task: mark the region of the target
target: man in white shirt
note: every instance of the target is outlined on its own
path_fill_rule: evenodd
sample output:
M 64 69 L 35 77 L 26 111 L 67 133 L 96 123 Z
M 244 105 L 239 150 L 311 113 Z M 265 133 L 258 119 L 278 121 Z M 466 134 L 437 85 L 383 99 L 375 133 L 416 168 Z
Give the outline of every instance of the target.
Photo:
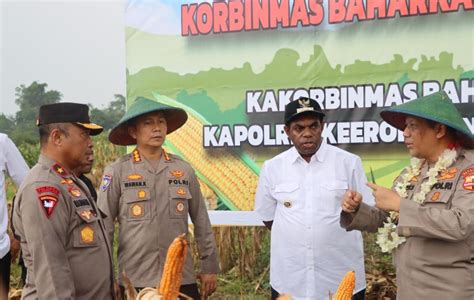
M 29 169 L 19 151 L 7 135 L 0 133 L 0 299 L 7 299 L 9 287 L 10 266 L 11 262 L 10 247 L 10 239 L 7 233 L 8 223 L 8 212 L 6 199 L 5 176 L 5 170 L 13 180 L 18 188 L 29 170 Z
M 321 139 L 324 114 L 316 100 L 301 98 L 285 106 L 285 132 L 295 146 L 265 162 L 262 167 L 256 195 L 255 209 L 271 232 L 270 283 L 272 287 L 272 300 L 280 294 L 289 294 L 295 299 L 328 299 L 328 292 L 334 293 L 345 273 L 351 270 L 356 271 L 356 285 L 354 299 L 364 299 L 365 289 L 365 280 L 363 246 L 361 234 L 346 231 L 340 227 L 339 220 L 342 196 L 348 189 L 355 190 L 364 195 L 364 202 L 373 203 L 373 197 L 368 187 L 360 158 L 355 155 L 328 144 Z

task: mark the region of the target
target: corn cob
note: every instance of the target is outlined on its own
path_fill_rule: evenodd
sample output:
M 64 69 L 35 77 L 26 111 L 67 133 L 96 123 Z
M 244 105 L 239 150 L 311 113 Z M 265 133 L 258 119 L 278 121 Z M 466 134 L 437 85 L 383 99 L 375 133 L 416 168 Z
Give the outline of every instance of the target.
M 353 291 L 355 287 L 355 272 L 353 271 L 348 271 L 342 280 L 333 298 L 333 300 L 350 300 L 352 297 Z
M 212 154 L 201 146 L 203 138 L 203 123 L 207 123 L 201 116 L 197 116 L 197 113 L 169 98 L 161 95 L 155 94 L 155 98 L 170 105 L 183 107 L 188 113 L 188 119 L 185 125 L 179 130 L 168 136 L 167 135 L 166 146 L 172 148 L 172 152 L 177 152 L 193 166 L 201 180 L 207 183 L 217 194 L 222 199 L 227 200 L 231 203 L 226 203 L 230 209 L 248 211 L 254 209 L 254 203 L 255 193 L 258 181 L 258 171 L 250 167 L 236 154 L 230 151 L 222 149 L 213 149 Z
M 160 295 L 162 295 L 164 300 L 174 300 L 178 298 L 180 286 L 181 286 L 182 274 L 184 263 L 186 256 L 187 247 L 187 243 L 184 233 L 173 240 L 171 244 L 168 249 L 163 272 L 158 290 Z

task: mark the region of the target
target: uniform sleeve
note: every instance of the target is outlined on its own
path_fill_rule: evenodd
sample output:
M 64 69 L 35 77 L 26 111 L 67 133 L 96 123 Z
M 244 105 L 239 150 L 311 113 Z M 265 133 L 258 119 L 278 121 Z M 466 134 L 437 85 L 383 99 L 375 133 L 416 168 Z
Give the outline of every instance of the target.
M 435 207 L 423 206 L 410 200 L 402 199 L 400 210 L 400 218 L 397 229 L 399 235 L 407 237 L 417 237 L 430 238 L 453 242 L 464 240 L 470 236 L 474 230 L 474 190 L 464 188 L 464 178 L 460 176 L 451 199 L 452 203 L 451 208 L 449 209 Z
M 110 243 L 111 247 L 113 244 L 114 233 L 115 225 L 115 221 L 118 215 L 119 211 L 119 203 L 121 195 L 121 179 L 119 175 L 119 172 L 115 170 L 113 166 L 108 166 L 104 171 L 102 181 L 98 191 L 98 198 L 97 203 L 99 210 L 103 212 L 106 216 L 103 220 L 105 225 Z
M 354 165 L 352 169 L 351 178 L 351 187 L 350 185 L 351 190 L 359 192 L 362 196 L 363 202 L 371 206 L 375 205 L 374 197 L 373 196 L 371 190 L 367 185 L 367 179 L 363 168 L 361 159 L 358 156 L 354 161 Z
M 6 165 L 8 173 L 15 183 L 17 187 L 19 187 L 29 170 L 28 166 L 17 148 L 11 140 L 8 137 L 5 142 Z
M 356 230 L 370 232 L 376 232 L 378 228 L 382 226 L 389 214 L 375 207 L 367 205 L 366 203 L 362 202 L 359 207 L 356 213 L 347 213 L 342 210 L 340 218 L 340 223 L 341 227 L 346 229 L 347 231 Z
M 255 210 L 259 215 L 264 222 L 273 221 L 275 215 L 275 211 L 277 206 L 277 201 L 272 196 L 270 192 L 270 184 L 268 178 L 268 164 L 264 163 L 261 170 L 255 198 Z
M 66 252 L 67 239 L 70 238 L 68 228 L 71 210 L 61 193 L 57 197 L 57 202 L 50 213 L 48 218 L 45 208 L 46 206 L 40 199 L 36 189 L 44 186 L 51 187 L 51 183 L 40 183 L 36 182 L 35 184 L 25 187 L 18 205 L 21 217 L 24 236 L 27 248 L 32 258 L 34 275 L 34 279 L 39 299 L 75 299 L 75 293 L 74 281 Z
M 198 246 L 200 262 L 200 273 L 205 274 L 215 274 L 219 273 L 219 265 L 218 254 L 213 232 L 205 203 L 203 199 L 198 180 L 193 171 L 190 171 L 190 191 L 192 198 L 189 202 L 189 214 L 194 226 L 194 235 Z

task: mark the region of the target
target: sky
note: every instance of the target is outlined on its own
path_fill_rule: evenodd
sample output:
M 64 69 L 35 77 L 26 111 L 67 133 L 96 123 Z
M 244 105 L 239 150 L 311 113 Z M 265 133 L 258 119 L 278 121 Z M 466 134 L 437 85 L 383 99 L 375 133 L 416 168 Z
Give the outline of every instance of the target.
M 62 102 L 90 103 L 97 107 L 104 107 L 114 99 L 114 94 L 126 94 L 125 62 L 125 27 L 124 22 L 125 0 L 0 0 L 0 112 L 11 116 L 19 109 L 15 102 L 15 88 L 23 84 L 28 86 L 34 81 L 48 84 L 48 89 L 60 91 L 63 95 Z

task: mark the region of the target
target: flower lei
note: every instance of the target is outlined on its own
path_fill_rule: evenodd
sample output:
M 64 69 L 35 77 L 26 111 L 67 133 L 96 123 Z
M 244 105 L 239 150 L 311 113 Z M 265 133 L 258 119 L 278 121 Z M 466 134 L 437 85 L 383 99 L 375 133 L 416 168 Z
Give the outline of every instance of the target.
M 421 185 L 420 191 L 413 196 L 411 200 L 420 204 L 424 203 L 426 196 L 431 190 L 434 184 L 437 183 L 437 177 L 440 172 L 444 171 L 455 162 L 457 153 L 455 149 L 446 149 L 439 158 L 434 167 L 430 168 L 427 173 L 429 179 Z M 406 241 L 406 237 L 401 237 L 397 234 L 396 230 L 399 216 L 399 212 L 391 211 L 385 222 L 383 227 L 379 228 L 378 230 L 376 243 L 380 246 L 382 252 L 388 253 Z M 408 195 L 407 188 L 411 179 L 420 175 L 422 164 L 422 160 L 412 157 L 410 166 L 406 167 L 400 181 L 395 186 L 395 190 L 400 197 L 406 199 Z

